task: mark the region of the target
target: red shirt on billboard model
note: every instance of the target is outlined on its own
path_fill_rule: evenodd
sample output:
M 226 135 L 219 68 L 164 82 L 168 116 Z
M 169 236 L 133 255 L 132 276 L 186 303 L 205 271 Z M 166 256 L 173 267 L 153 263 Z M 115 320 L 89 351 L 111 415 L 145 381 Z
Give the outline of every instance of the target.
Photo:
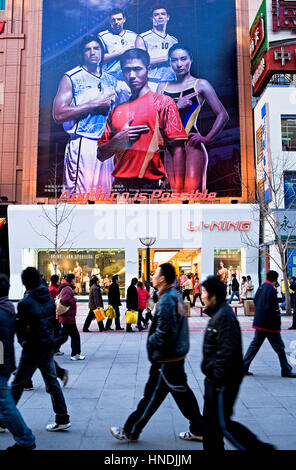
M 115 155 L 113 176 L 117 178 L 145 178 L 153 180 L 158 180 L 166 177 L 166 172 L 160 156 L 160 148 L 171 141 L 180 140 L 187 140 L 188 136 L 183 126 L 176 106 L 173 100 L 167 96 L 148 91 L 146 94 L 134 100 L 120 105 L 112 110 L 109 115 L 104 132 L 98 144 L 109 142 L 112 137 L 123 128 L 123 126 L 133 117 L 133 126 L 142 125 L 147 125 L 150 131 L 142 134 L 138 140 L 131 145 L 131 147 Z

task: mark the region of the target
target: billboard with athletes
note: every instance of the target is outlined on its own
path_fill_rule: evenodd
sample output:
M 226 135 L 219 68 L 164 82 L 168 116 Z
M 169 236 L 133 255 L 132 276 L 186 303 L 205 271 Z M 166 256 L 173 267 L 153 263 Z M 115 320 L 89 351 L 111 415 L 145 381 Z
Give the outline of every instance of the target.
M 57 192 L 64 200 L 86 201 L 90 199 L 101 201 L 116 201 L 119 196 L 145 202 L 151 197 L 163 201 L 183 199 L 197 201 L 222 197 L 240 197 L 241 185 L 238 170 L 240 166 L 240 135 L 239 124 L 235 0 L 166 0 L 157 4 L 144 0 L 64 0 L 59 2 L 43 2 L 43 17 L 37 191 L 37 197 L 54 197 Z

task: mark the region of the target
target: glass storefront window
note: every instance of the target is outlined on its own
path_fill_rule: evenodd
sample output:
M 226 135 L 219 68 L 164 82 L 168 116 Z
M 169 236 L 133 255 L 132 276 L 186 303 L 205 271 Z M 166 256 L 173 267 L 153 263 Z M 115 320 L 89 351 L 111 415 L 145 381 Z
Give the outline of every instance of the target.
M 222 248 L 220 249 L 214 249 L 214 274 L 220 276 L 220 279 L 228 285 L 231 283 L 232 274 L 236 274 L 237 279 L 240 284 L 242 275 L 247 275 L 246 270 L 246 250 L 243 248 L 232 249 L 226 248 Z
M 159 265 L 166 262 L 170 262 L 175 268 L 177 277 L 183 269 L 186 274 L 196 274 L 201 275 L 201 249 L 183 249 L 177 248 L 175 249 L 150 249 L 150 272 L 152 276 Z M 146 272 L 146 249 L 139 249 L 139 272 L 138 274 L 140 279 L 145 278 Z
M 118 274 L 120 278 L 120 291 L 123 298 L 125 295 L 125 250 L 121 249 L 63 249 L 57 255 L 57 274 L 62 277 L 69 273 L 74 273 L 76 277 L 76 293 L 82 295 L 87 295 L 89 291 L 89 282 L 92 275 L 97 275 L 100 279 L 100 283 L 103 293 L 107 294 L 108 290 L 107 288 L 111 281 L 113 275 Z M 35 265 L 44 277 L 49 284 L 51 275 L 54 274 L 54 251 L 45 249 L 35 250 L 24 250 L 23 257 L 23 267 L 30 265 Z M 27 264 L 30 258 L 31 263 Z

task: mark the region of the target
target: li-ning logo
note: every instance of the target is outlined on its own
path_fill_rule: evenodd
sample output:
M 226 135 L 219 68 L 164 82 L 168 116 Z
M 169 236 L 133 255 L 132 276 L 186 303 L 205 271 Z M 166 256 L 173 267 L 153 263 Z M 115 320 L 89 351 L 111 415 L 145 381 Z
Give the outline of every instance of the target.
M 218 221 L 213 221 L 209 223 L 204 223 L 206 222 L 202 221 L 198 225 L 194 227 L 192 226 L 192 222 L 190 221 L 187 226 L 187 230 L 192 231 L 200 231 L 204 229 L 208 229 L 212 231 L 216 228 L 220 231 L 229 231 L 232 226 L 234 230 L 242 231 L 246 231 L 250 230 L 251 224 L 251 222 L 249 221 L 231 222 L 233 221 L 224 221 L 216 222 Z
M 0 365 L 3 365 L 4 363 L 4 346 L 1 340 L 0 343 Z

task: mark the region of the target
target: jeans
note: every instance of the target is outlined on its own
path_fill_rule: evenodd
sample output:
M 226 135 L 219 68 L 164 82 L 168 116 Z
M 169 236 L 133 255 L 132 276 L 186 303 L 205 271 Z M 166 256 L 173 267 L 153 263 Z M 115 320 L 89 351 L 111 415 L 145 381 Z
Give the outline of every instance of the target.
M 11 433 L 18 444 L 23 447 L 32 447 L 35 443 L 35 438 L 31 430 L 27 426 L 19 411 L 16 407 L 15 402 L 14 402 L 8 382 L 9 376 L 0 375 L 0 416 L 1 422 Z
M 189 387 L 187 383 L 187 377 L 184 370 L 184 360 L 164 363 L 153 363 L 150 369 L 150 375 L 144 391 L 144 396 L 140 401 L 136 409 L 128 418 L 124 426 L 124 431 L 129 439 L 137 439 L 145 426 L 169 393 L 171 393 L 177 405 L 184 416 L 189 420 L 190 424 L 189 430 L 196 435 L 203 435 L 203 421 L 195 395 Z
M 52 350 L 46 351 L 39 350 L 33 351 L 27 351 L 23 350 L 15 377 L 11 386 L 11 392 L 15 402 L 17 404 L 22 394 L 25 385 L 31 378 L 37 368 L 39 369 L 41 373 L 46 386 L 46 392 L 50 394 L 53 408 L 56 415 L 56 424 L 65 424 L 69 423 L 69 417 L 63 393 L 57 379 L 57 375 L 56 366 L 54 362 Z
M 243 360 L 244 362 L 244 367 L 245 371 L 248 371 L 250 365 L 263 343 L 266 338 L 267 338 L 272 347 L 277 354 L 280 362 L 281 368 L 281 373 L 287 373 L 291 372 L 292 368 L 288 363 L 285 351 L 285 346 L 282 340 L 280 333 L 276 332 L 267 332 L 256 330 L 254 338 L 250 344 L 246 353 Z
M 224 435 L 238 450 L 258 450 L 265 447 L 265 443 L 261 441 L 247 428 L 241 424 L 231 420 L 234 405 L 239 389 L 240 381 L 237 381 L 224 387 L 219 391 L 217 391 L 215 385 L 206 377 L 205 382 L 204 409 L 203 411 L 204 423 L 204 432 L 203 447 L 206 452 L 210 454 L 224 452 L 224 444 L 223 439 Z
M 62 327 L 62 332 L 60 337 L 55 344 L 56 348 L 57 346 L 59 347 L 66 342 L 69 336 L 70 336 L 71 340 L 71 356 L 74 356 L 81 353 L 81 347 L 80 336 L 79 332 L 75 323 L 73 324 L 63 324 Z
M 240 300 L 240 296 L 239 291 L 232 291 L 231 296 L 228 302 L 230 305 L 233 299 L 235 295 L 239 301 Z

